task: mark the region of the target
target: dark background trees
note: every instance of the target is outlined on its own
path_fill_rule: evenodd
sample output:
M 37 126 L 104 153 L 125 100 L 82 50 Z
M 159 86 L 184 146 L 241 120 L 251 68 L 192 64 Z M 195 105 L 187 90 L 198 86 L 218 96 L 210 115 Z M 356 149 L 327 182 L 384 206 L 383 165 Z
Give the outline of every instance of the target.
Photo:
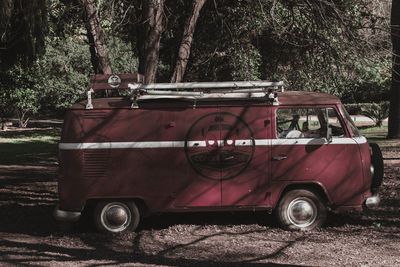
M 29 66 L 38 56 L 43 55 L 45 48 L 44 38 L 47 31 L 47 6 L 45 0 L 30 1 L 22 0 L 0 0 L 0 70 L 6 69 L 17 63 L 17 60 L 25 66 Z
M 400 138 L 400 0 L 392 0 L 391 21 L 391 36 L 393 47 L 393 56 L 392 79 L 390 95 L 391 97 L 389 116 L 389 121 L 388 138 Z
M 284 80 L 289 90 L 322 91 L 337 95 L 346 103 L 371 102 L 399 99 L 398 86 L 394 80 L 390 91 L 392 57 L 390 35 L 390 1 L 332 0 L 315 1 L 303 0 L 296 1 L 276 0 L 239 1 L 221 0 L 216 1 L 196 0 L 189 1 L 175 0 L 142 0 L 138 1 L 120 0 L 40 0 L 36 1 L 20 0 L 0 0 L 0 64 L 2 81 L 1 88 L 3 92 L 14 91 L 22 77 L 26 77 L 25 86 L 33 95 L 37 94 L 36 106 L 42 110 L 61 110 L 83 96 L 88 83 L 88 75 L 92 73 L 110 73 L 139 72 L 146 75 L 148 82 L 208 81 L 265 79 L 270 80 Z M 398 105 L 392 103 L 389 136 L 398 136 L 399 112 Z M 398 17 L 396 9 L 398 0 L 393 0 L 392 24 L 396 25 Z M 392 26 L 393 51 L 396 56 L 397 27 Z

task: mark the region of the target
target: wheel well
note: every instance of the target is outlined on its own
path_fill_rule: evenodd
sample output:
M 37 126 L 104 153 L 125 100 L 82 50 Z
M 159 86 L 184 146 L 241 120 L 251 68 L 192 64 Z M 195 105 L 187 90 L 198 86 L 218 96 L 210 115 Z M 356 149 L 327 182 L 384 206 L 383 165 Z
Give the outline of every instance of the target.
M 292 184 L 285 187 L 280 196 L 279 201 L 281 200 L 284 195 L 288 192 L 293 190 L 302 189 L 311 191 L 319 196 L 325 204 L 329 203 L 329 200 L 325 191 L 322 187 L 321 185 L 313 183 L 306 183 L 304 184 Z

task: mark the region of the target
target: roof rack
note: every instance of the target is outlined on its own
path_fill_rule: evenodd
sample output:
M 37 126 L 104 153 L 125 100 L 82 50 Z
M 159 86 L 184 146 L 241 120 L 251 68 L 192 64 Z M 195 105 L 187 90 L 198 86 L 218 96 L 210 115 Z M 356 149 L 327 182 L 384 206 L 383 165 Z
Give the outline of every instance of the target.
M 240 81 L 218 82 L 198 82 L 176 83 L 161 83 L 143 84 L 144 76 L 139 74 L 98 74 L 90 76 L 90 87 L 87 93 L 87 102 L 86 109 L 93 109 L 92 98 L 92 94 L 98 90 L 110 90 L 129 89 L 132 102 L 132 108 L 139 108 L 137 101 L 139 100 L 168 98 L 169 99 L 194 99 L 194 108 L 198 99 L 219 99 L 223 98 L 228 99 L 244 99 L 253 98 L 266 99 L 274 105 L 279 105 L 277 94 L 278 91 L 284 91 L 283 82 L 259 81 Z
M 198 100 L 198 99 L 221 98 L 227 98 L 231 99 L 240 98 L 266 98 L 274 105 L 279 105 L 277 94 L 278 91 L 284 92 L 284 85 L 282 81 L 278 82 L 262 81 L 235 81 L 230 82 L 211 82 L 167 83 L 139 84 L 127 84 L 131 91 L 132 108 L 139 108 L 137 100 L 168 98 L 176 99 L 180 98 Z

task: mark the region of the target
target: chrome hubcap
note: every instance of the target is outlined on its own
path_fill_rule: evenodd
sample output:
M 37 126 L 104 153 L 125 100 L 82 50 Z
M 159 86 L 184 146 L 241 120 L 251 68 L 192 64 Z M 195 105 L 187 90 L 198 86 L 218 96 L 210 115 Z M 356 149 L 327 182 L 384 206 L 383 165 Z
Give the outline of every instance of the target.
M 294 225 L 300 228 L 304 228 L 309 226 L 315 222 L 317 215 L 317 208 L 315 204 L 311 201 L 305 198 L 297 198 L 290 202 L 290 203 L 287 210 L 287 216 L 290 222 Z
M 129 225 L 131 221 L 131 216 L 129 208 L 126 205 L 122 203 L 113 202 L 115 203 L 110 203 L 105 206 L 102 211 L 101 216 L 101 221 L 104 227 L 108 230 L 112 232 L 120 232 L 126 229 Z

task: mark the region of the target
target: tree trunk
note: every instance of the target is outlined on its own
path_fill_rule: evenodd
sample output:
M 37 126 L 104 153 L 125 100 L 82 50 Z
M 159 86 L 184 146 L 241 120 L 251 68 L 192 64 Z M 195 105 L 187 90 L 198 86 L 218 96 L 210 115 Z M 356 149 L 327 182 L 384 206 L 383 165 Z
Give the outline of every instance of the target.
M 27 128 L 28 123 L 30 119 L 25 117 L 27 112 L 28 111 L 20 110 L 18 112 L 18 123 L 20 128 Z
M 10 17 L 11 17 L 14 6 L 14 1 L 10 0 L 0 0 L 0 38 L 4 36 L 6 33 L 7 28 L 9 25 Z
M 171 83 L 177 83 L 182 81 L 186 69 L 190 54 L 191 45 L 193 40 L 193 36 L 200 11 L 207 0 L 193 0 L 192 5 L 191 12 L 186 21 L 184 26 L 184 30 L 181 43 L 179 48 L 177 61 L 175 67 L 173 74 L 171 78 Z
M 393 48 L 392 75 L 391 92 L 389 116 L 388 138 L 400 138 L 400 0 L 392 0 L 391 21 L 391 36 Z
M 161 35 L 163 28 L 163 14 L 164 0 L 142 0 L 142 4 L 141 25 L 138 29 L 138 43 L 137 43 L 139 55 L 139 73 L 145 75 L 145 83 L 154 83 L 158 65 L 159 52 Z
M 88 39 L 89 45 L 89 49 L 91 57 L 91 63 L 95 74 L 99 74 L 103 73 L 103 71 L 100 65 L 99 58 L 97 54 L 94 40 L 93 36 L 90 30 L 90 26 L 87 22 L 86 25 L 87 32 L 86 34 Z
M 87 21 L 88 37 L 90 44 L 90 49 L 92 58 L 92 62 L 95 73 L 110 74 L 112 73 L 111 65 L 108 56 L 106 48 L 104 36 L 97 11 L 93 4 L 93 0 L 81 0 L 84 7 L 86 11 L 87 17 Z
M 25 1 L 23 0 L 0 0 L 0 70 L 5 71 L 12 67 L 15 63 L 20 62 L 24 68 L 29 68 L 38 56 L 45 54 L 45 36 L 47 32 L 48 14 L 46 0 Z

